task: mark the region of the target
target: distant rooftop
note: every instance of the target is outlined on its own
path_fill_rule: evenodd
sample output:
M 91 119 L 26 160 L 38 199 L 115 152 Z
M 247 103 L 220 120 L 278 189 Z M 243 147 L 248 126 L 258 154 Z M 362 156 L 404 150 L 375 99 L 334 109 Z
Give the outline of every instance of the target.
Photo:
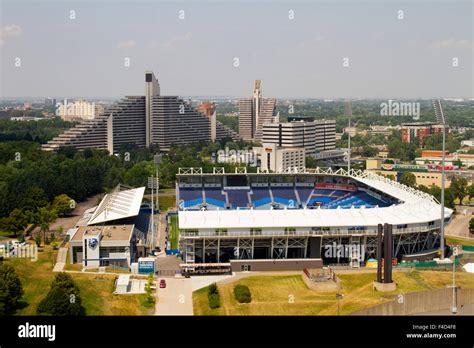
M 130 241 L 134 227 L 134 225 L 110 225 L 108 226 L 83 226 L 79 227 L 77 231 L 74 235 L 71 241 L 82 241 L 84 235 L 97 235 L 101 234 L 101 241 Z

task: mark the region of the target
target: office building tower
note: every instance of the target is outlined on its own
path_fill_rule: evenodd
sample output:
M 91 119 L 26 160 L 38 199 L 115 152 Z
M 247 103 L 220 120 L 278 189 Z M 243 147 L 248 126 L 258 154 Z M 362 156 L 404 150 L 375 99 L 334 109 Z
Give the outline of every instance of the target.
M 314 156 L 318 152 L 335 148 L 335 120 L 327 120 L 305 121 L 297 121 L 281 123 L 264 123 L 263 128 L 262 143 L 274 144 L 284 148 L 304 148 L 306 156 Z
M 271 123 L 275 121 L 276 113 L 276 100 L 269 98 L 262 98 L 261 87 L 261 80 L 256 80 L 254 84 L 254 93 L 252 98 L 244 98 L 239 100 L 239 134 L 242 139 L 247 140 L 260 140 L 262 137 L 262 126 L 266 123 Z

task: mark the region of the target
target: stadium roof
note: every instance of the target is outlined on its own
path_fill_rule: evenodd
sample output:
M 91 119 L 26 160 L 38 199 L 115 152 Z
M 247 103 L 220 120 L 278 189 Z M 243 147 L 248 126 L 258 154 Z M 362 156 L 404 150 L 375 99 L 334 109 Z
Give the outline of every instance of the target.
M 142 187 L 131 189 L 121 191 L 119 187 L 104 197 L 101 202 L 88 221 L 87 225 L 92 225 L 126 218 L 138 215 L 145 190 L 145 187 Z
M 375 226 L 381 223 L 397 224 L 413 224 L 439 220 L 440 216 L 440 205 L 432 196 L 376 175 L 366 172 L 359 176 L 352 176 L 352 178 L 375 188 L 402 201 L 402 203 L 386 207 L 337 209 L 289 209 L 267 210 L 217 210 L 199 211 L 185 210 L 179 212 L 179 229 L 198 229 L 231 228 L 236 229 L 284 227 L 340 227 L 363 226 Z M 449 218 L 452 213 L 451 209 L 445 208 L 445 217 Z

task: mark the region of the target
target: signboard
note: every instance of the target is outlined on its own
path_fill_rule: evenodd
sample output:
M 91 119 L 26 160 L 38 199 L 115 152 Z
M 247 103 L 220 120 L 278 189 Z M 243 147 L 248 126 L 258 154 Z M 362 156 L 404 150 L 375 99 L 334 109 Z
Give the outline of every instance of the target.
M 155 260 L 153 259 L 148 258 L 146 259 L 139 259 L 138 262 L 138 273 L 140 274 L 144 274 L 155 273 Z
M 352 185 L 338 184 L 317 183 L 316 183 L 315 186 L 315 188 L 324 189 L 341 190 L 350 191 L 356 191 L 357 189 L 356 187 Z
M 428 164 L 426 165 L 420 165 L 398 164 L 390 164 L 386 163 L 381 165 L 381 169 L 389 171 L 395 170 L 396 171 L 418 171 L 422 172 L 441 171 L 443 166 L 439 165 Z M 460 170 L 464 169 L 457 166 L 447 166 L 447 165 L 443 167 L 446 170 L 455 170 L 462 169 Z

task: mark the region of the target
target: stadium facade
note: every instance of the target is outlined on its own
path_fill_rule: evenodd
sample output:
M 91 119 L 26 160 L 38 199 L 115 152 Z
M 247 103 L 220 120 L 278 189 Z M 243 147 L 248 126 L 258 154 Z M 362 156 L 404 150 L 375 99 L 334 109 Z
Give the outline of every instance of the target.
M 377 250 L 377 229 L 379 224 L 393 224 L 393 256 L 401 260 L 436 256 L 440 243 L 440 205 L 432 196 L 371 173 L 353 170 L 349 173 L 342 169 L 334 172 L 330 169 L 292 174 L 270 173 L 238 173 L 224 174 L 223 169 L 215 168 L 213 173 L 203 173 L 200 168 L 181 169 L 177 176 L 178 224 L 180 231 L 180 247 L 185 265 L 192 267 L 202 264 L 225 264 L 233 270 L 297 269 L 321 266 L 325 264 L 347 264 L 358 267 L 363 265 L 369 258 L 375 258 Z M 359 252 L 354 254 L 335 254 L 327 253 L 337 246 L 359 246 Z M 445 209 L 445 222 L 450 223 L 452 211 Z
M 111 154 L 116 153 L 125 145 L 133 145 L 139 147 L 148 147 L 155 144 L 159 145 L 160 150 L 165 151 L 169 150 L 172 145 L 179 145 L 211 140 L 211 135 L 215 134 L 216 139 L 231 138 L 235 140 L 239 135 L 218 122 L 211 122 L 210 118 L 200 112 L 187 102 L 177 96 L 161 96 L 159 83 L 152 72 L 145 72 L 145 96 L 128 96 L 107 108 L 93 120 L 86 120 L 43 145 L 43 151 L 55 151 L 64 146 L 72 146 L 80 150 L 90 148 L 107 149 Z

